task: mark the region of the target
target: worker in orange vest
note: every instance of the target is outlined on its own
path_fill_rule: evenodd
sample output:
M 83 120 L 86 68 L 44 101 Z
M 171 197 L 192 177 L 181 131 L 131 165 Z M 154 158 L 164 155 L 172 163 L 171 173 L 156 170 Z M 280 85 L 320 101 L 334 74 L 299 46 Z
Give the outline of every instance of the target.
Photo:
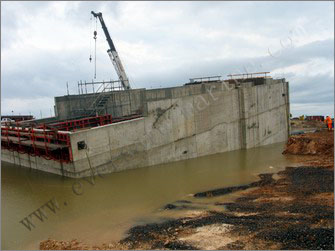
M 328 131 L 332 131 L 332 120 L 328 115 L 325 120 L 325 124 L 326 123 L 328 127 Z

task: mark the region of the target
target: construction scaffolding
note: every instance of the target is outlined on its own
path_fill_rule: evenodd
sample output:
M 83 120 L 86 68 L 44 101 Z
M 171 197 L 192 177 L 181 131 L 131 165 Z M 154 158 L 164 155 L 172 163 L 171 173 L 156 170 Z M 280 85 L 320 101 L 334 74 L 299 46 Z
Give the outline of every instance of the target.
M 43 124 L 37 127 L 21 127 L 18 122 L 16 125 L 7 125 L 1 126 L 1 147 L 10 151 L 15 151 L 22 154 L 28 154 L 31 156 L 37 156 L 42 157 L 48 160 L 54 160 L 66 163 L 72 161 L 72 154 L 70 142 L 69 132 L 63 131 L 52 130 L 47 128 L 46 124 Z
M 123 88 L 120 80 L 115 81 L 109 80 L 111 81 L 105 81 L 97 82 L 91 81 L 93 82 L 79 81 L 78 82 L 78 93 L 79 95 L 84 94 L 95 93 L 106 92 L 115 91 L 119 91 L 123 90 Z
M 1 126 L 1 147 L 12 152 L 15 151 L 22 154 L 27 154 L 33 157 L 35 156 L 42 157 L 48 160 L 54 160 L 63 163 L 68 163 L 73 161 L 70 137 L 71 132 L 110 124 L 133 119 L 140 118 L 142 115 L 134 114 L 129 116 L 114 118 L 110 115 L 88 117 L 80 119 L 40 124 L 34 124 L 33 122 L 26 124 L 20 124 L 19 122 L 13 123 L 7 123 Z
M 270 73 L 271 72 L 254 72 L 250 73 L 235 74 L 231 74 L 227 75 L 231 79 L 247 79 L 264 78 L 268 78 L 268 77 L 270 78 L 271 77 L 266 75 Z

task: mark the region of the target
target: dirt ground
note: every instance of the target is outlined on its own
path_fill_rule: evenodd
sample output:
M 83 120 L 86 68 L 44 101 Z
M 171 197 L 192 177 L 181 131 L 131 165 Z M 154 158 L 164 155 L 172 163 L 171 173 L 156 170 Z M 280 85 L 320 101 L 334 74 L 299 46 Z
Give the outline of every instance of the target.
M 326 126 L 325 122 L 321 121 L 315 121 L 297 120 L 291 120 L 290 122 L 292 131 L 293 130 L 304 130 L 313 129 L 322 130 L 327 127 Z
M 305 134 L 291 137 L 283 154 L 294 154 L 300 157 L 301 167 L 288 167 L 283 171 L 276 174 L 267 174 L 259 175 L 260 180 L 243 186 L 229 187 L 198 193 L 193 196 L 203 198 L 216 196 L 219 200 L 225 194 L 238 192 L 242 195 L 233 202 L 228 203 L 223 200 L 214 204 L 223 210 L 199 211 L 195 214 L 185 213 L 185 217 L 172 220 L 161 223 L 136 226 L 130 229 L 127 237 L 117 243 L 110 243 L 93 246 L 89 246 L 75 240 L 67 241 L 45 240 L 40 243 L 40 249 L 206 249 L 293 249 L 321 249 L 334 250 L 334 136 L 333 132 L 322 130 L 321 132 Z M 168 210 L 178 210 L 174 203 L 170 203 L 164 208 Z M 190 201 L 185 201 L 185 206 L 189 205 Z
M 300 135 L 292 136 L 288 139 L 286 150 L 285 148 L 284 154 L 288 154 L 311 155 L 324 155 L 328 156 L 334 154 L 334 131 L 329 132 L 325 130 L 314 133 L 309 133 Z

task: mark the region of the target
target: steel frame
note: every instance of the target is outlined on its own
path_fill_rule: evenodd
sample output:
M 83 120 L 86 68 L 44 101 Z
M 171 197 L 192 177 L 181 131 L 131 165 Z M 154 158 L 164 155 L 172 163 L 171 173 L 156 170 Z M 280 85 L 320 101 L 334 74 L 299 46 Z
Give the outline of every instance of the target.
M 68 163 L 73 161 L 73 158 L 70 139 L 70 133 L 79 130 L 92 128 L 105 125 L 138 118 L 143 116 L 138 114 L 133 114 L 133 115 L 117 118 L 112 118 L 112 115 L 108 115 L 98 116 L 60 122 L 45 124 L 31 125 L 27 127 L 20 126 L 19 122 L 8 124 L 1 126 L 1 147 L 12 152 L 15 151 L 22 154 L 27 154 L 31 156 L 38 156 L 50 160 L 54 160 L 63 163 Z

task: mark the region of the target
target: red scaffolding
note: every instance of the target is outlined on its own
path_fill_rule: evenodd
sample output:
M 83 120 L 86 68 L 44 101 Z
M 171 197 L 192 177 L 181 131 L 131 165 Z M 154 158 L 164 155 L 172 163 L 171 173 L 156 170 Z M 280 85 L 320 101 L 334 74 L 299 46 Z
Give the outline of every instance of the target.
M 66 163 L 72 161 L 72 155 L 69 132 L 63 131 L 59 131 L 47 129 L 45 124 L 42 125 L 42 128 L 35 128 L 31 126 L 27 128 L 21 127 L 18 124 L 13 126 L 11 125 L 1 126 L 1 147 L 10 151 L 15 151 L 22 154 L 28 154 L 31 156 L 37 156 L 42 157 L 49 160 L 51 159 L 62 162 Z
M 134 114 L 132 115 L 119 118 L 113 118 L 109 115 L 98 116 L 60 122 L 45 123 L 36 125 L 31 124 L 30 126 L 22 126 L 18 123 L 13 124 L 13 123 L 1 126 L 1 147 L 10 151 L 15 151 L 23 154 L 28 154 L 31 156 L 37 156 L 45 158 L 45 159 L 58 161 L 62 163 L 67 163 L 73 161 L 70 138 L 70 133 L 76 131 L 119 122 L 133 119 L 141 117 L 142 115 Z

